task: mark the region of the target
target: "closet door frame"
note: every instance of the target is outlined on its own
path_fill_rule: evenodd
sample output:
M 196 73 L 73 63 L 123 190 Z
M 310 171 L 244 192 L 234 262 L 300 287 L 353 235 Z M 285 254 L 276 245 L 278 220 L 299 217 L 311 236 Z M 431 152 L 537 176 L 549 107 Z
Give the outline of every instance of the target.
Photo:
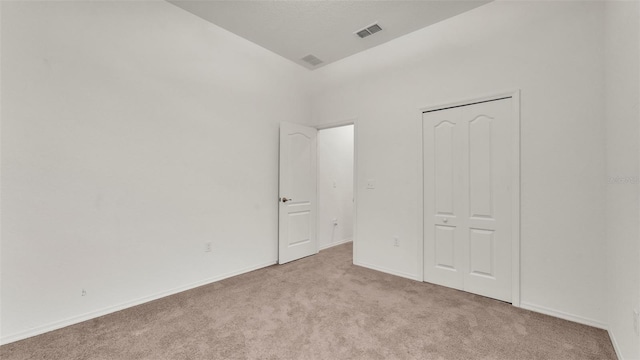
M 520 177 L 521 171 L 520 148 L 521 137 L 520 132 L 520 89 L 506 91 L 498 92 L 487 95 L 467 98 L 462 100 L 447 102 L 439 102 L 433 105 L 419 108 L 416 121 L 418 140 L 418 152 L 416 168 L 418 172 L 418 232 L 418 263 L 417 280 L 424 281 L 424 191 L 424 162 L 423 118 L 423 112 L 439 110 L 506 98 L 512 99 L 512 155 L 511 195 L 512 207 L 512 246 L 511 250 L 512 262 L 512 306 L 521 307 L 520 284 L 520 200 L 521 184 Z

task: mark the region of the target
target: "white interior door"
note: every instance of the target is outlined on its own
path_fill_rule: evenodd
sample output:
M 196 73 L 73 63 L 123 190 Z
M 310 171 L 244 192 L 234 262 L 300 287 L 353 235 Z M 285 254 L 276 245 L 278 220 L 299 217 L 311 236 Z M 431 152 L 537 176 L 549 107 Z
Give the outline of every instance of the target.
M 318 252 L 316 228 L 316 183 L 317 129 L 290 123 L 281 123 L 280 130 L 280 174 L 279 191 L 280 195 L 279 204 L 279 263 L 283 264 Z
M 512 99 L 508 98 L 442 110 L 423 113 L 424 205 L 424 277 L 426 281 L 510 302 L 511 296 L 512 194 L 511 190 L 512 162 Z

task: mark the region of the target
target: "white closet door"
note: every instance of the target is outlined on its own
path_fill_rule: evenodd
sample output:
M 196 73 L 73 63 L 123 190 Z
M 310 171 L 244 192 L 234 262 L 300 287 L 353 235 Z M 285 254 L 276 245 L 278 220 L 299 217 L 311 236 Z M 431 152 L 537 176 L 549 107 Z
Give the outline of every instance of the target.
M 423 117 L 424 180 L 425 281 L 459 289 L 505 301 L 511 301 L 511 176 L 512 172 L 511 139 L 513 122 L 512 115 L 512 98 L 499 100 L 425 113 Z
M 463 183 L 458 169 L 463 160 L 463 146 L 460 135 L 461 108 L 450 109 L 432 112 L 423 114 L 424 188 L 424 218 L 425 250 L 424 264 L 425 268 L 424 277 L 425 281 L 462 290 L 464 286 L 465 261 L 463 256 L 464 250 L 463 232 L 461 228 L 463 217 L 462 211 L 464 206 L 460 193 Z

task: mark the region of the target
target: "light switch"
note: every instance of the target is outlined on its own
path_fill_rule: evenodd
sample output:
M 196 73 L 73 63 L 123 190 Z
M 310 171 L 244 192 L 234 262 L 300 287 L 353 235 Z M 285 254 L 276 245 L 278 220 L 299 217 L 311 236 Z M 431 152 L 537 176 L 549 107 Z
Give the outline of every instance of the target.
M 367 189 L 375 189 L 375 181 L 374 179 L 371 179 L 367 180 Z

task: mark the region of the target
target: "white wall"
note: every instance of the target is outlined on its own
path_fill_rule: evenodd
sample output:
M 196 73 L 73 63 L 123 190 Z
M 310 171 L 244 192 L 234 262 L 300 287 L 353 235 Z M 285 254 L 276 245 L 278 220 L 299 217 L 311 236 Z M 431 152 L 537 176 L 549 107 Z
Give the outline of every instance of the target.
M 605 221 L 605 177 L 603 118 L 604 113 L 603 4 L 593 2 L 494 2 L 314 71 L 317 90 L 312 99 L 314 123 L 320 124 L 358 117 L 358 189 L 365 189 L 367 179 L 376 179 L 376 190 L 359 190 L 357 206 L 358 217 L 356 247 L 358 263 L 416 279 L 422 270 L 418 265 L 418 187 L 422 180 L 418 165 L 420 108 L 516 88 L 521 89 L 521 153 L 522 175 L 521 211 L 521 297 L 523 306 L 598 326 L 605 326 Z M 393 247 L 393 235 L 400 235 L 400 247 Z
M 353 236 L 353 172 L 354 150 L 354 125 L 319 130 L 318 135 L 318 217 L 317 221 L 318 241 L 320 249 L 351 240 Z M 333 219 L 337 219 L 337 225 L 333 225 Z
M 639 49 L 640 45 L 639 6 L 638 2 L 624 2 L 612 1 L 606 3 L 605 16 L 605 70 L 606 94 L 605 98 L 607 182 L 606 192 L 607 207 L 607 285 L 609 330 L 621 359 L 640 359 L 640 338 L 634 333 L 633 322 L 633 309 L 640 309 L 640 262 L 639 201 L 639 176 L 640 148 L 639 144 L 640 98 L 639 84 L 640 80 L 639 68 L 640 60 Z
M 197 284 L 276 262 L 277 257 L 278 131 L 280 121 L 299 122 L 308 120 L 307 70 L 165 2 L 2 2 L 2 261 L 2 342 L 10 341 Z M 212 242 L 213 252 L 204 253 L 204 242 Z

